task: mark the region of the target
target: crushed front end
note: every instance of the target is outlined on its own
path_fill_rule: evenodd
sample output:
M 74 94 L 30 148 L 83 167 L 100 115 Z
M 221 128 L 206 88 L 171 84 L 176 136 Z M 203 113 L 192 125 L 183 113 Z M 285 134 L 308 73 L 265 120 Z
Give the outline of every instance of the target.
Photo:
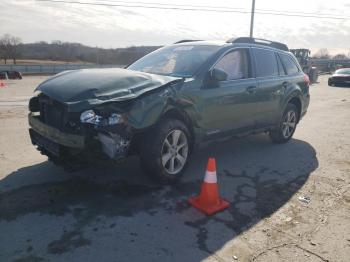
M 29 106 L 29 112 L 28 119 L 30 128 L 29 133 L 32 142 L 42 154 L 47 155 L 49 159 L 60 165 L 69 166 L 90 162 L 95 162 L 99 160 L 109 160 L 118 161 L 123 159 L 130 153 L 131 141 L 133 137 L 133 129 L 129 127 L 121 109 L 127 107 L 127 103 L 109 104 L 80 112 L 70 112 L 65 104 L 57 101 L 42 93 L 30 99 Z

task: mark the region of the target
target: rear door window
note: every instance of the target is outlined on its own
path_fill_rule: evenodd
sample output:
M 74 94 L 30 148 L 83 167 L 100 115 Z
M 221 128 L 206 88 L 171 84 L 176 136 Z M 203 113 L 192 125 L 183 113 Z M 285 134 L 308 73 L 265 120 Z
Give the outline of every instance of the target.
M 297 73 L 299 72 L 299 68 L 298 67 L 291 57 L 287 55 L 283 54 L 279 54 L 280 57 L 288 75 L 298 74 Z
M 257 77 L 265 77 L 278 76 L 279 72 L 276 57 L 274 52 L 269 50 L 257 48 L 253 48 L 254 52 L 255 59 L 256 65 L 256 71 Z

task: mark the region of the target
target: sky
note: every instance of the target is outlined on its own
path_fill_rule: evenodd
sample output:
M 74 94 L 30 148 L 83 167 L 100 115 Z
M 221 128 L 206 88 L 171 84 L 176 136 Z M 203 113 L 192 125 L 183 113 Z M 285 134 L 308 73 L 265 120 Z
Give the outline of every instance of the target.
M 0 0 L 0 35 L 7 33 L 20 37 L 24 43 L 57 40 L 72 42 L 77 42 L 91 46 L 110 48 L 144 45 L 163 45 L 172 43 L 182 39 L 193 39 L 226 40 L 232 37 L 249 36 L 250 13 L 209 12 L 199 11 L 167 10 L 149 9 L 133 7 L 113 7 L 45 2 L 33 0 Z M 254 37 L 269 39 L 286 43 L 291 48 L 308 48 L 315 52 L 321 48 L 327 48 L 332 54 L 341 53 L 350 54 L 350 0 L 291 0 L 287 1 L 275 0 L 256 0 L 256 10 L 274 10 L 284 12 L 328 14 L 326 15 L 340 17 L 345 19 L 325 19 L 310 17 L 277 16 L 256 13 L 255 17 L 254 30 Z M 187 9 L 190 5 L 232 8 L 240 11 L 249 12 L 251 8 L 251 0 L 174 0 L 170 1 L 160 0 L 132 0 L 128 1 L 114 0 L 64 0 L 96 3 L 123 4 L 131 5 L 131 2 L 164 4 L 181 5 Z

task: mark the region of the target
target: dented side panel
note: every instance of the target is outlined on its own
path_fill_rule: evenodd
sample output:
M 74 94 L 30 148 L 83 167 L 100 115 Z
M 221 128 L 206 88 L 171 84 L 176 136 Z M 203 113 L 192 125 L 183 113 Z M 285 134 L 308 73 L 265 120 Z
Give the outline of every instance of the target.
M 170 110 L 175 109 L 179 112 L 186 115 L 191 120 L 192 124 L 196 126 L 196 120 L 197 116 L 192 100 L 186 97 L 186 90 L 184 90 L 184 82 L 173 84 L 140 98 L 135 101 L 130 109 L 126 113 L 126 118 L 129 125 L 136 129 L 143 129 L 151 126 L 155 124 L 164 114 Z
M 171 88 L 168 88 L 155 93 L 150 94 L 135 101 L 132 107 L 126 114 L 126 118 L 129 125 L 136 129 L 143 129 L 148 127 L 156 123 L 159 118 L 165 110 L 169 103 L 171 98 L 163 98 L 163 94 L 167 92 L 172 92 L 168 90 Z

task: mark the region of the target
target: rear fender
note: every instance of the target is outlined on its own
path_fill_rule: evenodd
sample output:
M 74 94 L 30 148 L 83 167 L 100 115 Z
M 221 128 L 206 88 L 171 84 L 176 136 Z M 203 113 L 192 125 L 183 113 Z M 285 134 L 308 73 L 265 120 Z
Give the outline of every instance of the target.
M 291 90 L 284 96 L 284 98 L 282 101 L 280 114 L 282 118 L 282 116 L 288 104 L 289 103 L 294 100 L 297 100 L 300 105 L 299 107 L 297 104 L 299 111 L 299 117 L 300 119 L 300 114 L 302 110 L 303 106 L 302 93 L 300 89 L 298 88 L 296 88 Z

